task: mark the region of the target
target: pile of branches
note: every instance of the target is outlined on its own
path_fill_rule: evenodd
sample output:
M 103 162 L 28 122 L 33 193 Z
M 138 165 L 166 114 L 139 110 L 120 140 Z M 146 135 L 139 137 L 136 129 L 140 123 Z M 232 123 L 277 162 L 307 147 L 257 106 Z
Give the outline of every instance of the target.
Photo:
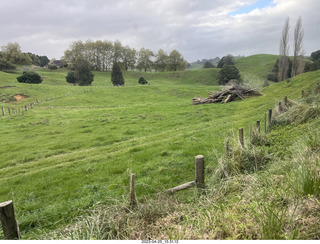
M 192 105 L 204 104 L 215 103 L 228 103 L 237 100 L 243 100 L 246 98 L 256 96 L 261 96 L 262 94 L 256 89 L 249 88 L 243 87 L 239 85 L 233 85 L 232 87 L 223 91 L 220 91 L 209 94 L 209 98 L 199 98 L 199 97 L 192 99 Z

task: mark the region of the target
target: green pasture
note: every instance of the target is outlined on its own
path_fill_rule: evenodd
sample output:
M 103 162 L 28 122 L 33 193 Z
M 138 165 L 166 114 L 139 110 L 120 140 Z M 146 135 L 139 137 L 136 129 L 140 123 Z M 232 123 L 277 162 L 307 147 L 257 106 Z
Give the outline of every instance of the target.
M 136 192 L 138 199 L 186 182 L 194 179 L 194 156 L 201 154 L 206 157 L 206 165 L 214 169 L 217 165 L 216 155 L 224 153 L 225 138 L 236 132 L 238 128 L 245 127 L 245 132 L 248 136 L 248 126 L 258 120 L 264 123 L 264 114 L 286 95 L 290 99 L 299 98 L 303 89 L 313 88 L 320 79 L 320 71 L 300 75 L 288 83 L 284 82 L 270 85 L 262 90 L 262 96 L 225 104 L 215 104 L 191 106 L 191 99 L 197 96 L 206 97 L 209 92 L 222 89 L 216 85 L 217 68 L 179 72 L 155 73 L 125 72 L 126 87 L 111 87 L 110 72 L 95 72 L 95 78 L 91 87 L 76 87 L 65 82 L 66 70 L 51 71 L 45 70 L 38 71 L 43 77 L 43 83 L 38 85 L 19 84 L 16 79 L 20 72 L 9 74 L 0 72 L 0 100 L 11 98 L 16 94 L 26 95 L 26 100 L 1 103 L 0 107 L 16 109 L 32 102 L 39 100 L 33 109 L 16 114 L 0 116 L 0 201 L 13 200 L 21 232 L 24 239 L 36 238 L 40 234 L 70 223 L 74 217 L 85 215 L 84 211 L 100 205 L 128 200 L 129 176 L 131 172 L 136 174 Z M 141 75 L 151 84 L 143 86 L 138 85 L 138 80 Z

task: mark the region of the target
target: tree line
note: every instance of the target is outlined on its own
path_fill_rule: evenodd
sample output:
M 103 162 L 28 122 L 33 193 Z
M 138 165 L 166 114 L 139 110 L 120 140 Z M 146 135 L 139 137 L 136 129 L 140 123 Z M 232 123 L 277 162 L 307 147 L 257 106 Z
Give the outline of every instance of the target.
M 0 71 L 3 67 L 3 69 L 13 69 L 15 68 L 14 64 L 17 65 L 34 65 L 43 67 L 47 65 L 50 61 L 47 56 L 40 56 L 29 52 L 27 53 L 23 53 L 20 46 L 17 42 L 13 42 L 1 47 L 0 58 Z
M 125 46 L 118 40 L 113 42 L 108 40 L 100 41 L 102 40 L 94 41 L 89 40 L 85 42 L 76 41 L 71 44 L 69 49 L 64 52 L 64 57 L 61 59 L 72 69 L 79 59 L 87 61 L 89 63 L 91 70 L 102 71 L 111 71 L 114 63 L 118 63 L 123 70 L 133 70 L 137 69 L 145 72 L 153 70 L 157 72 L 172 71 L 185 70 L 187 63 L 179 51 L 173 50 L 168 54 L 160 48 L 156 54 L 152 50 L 145 48 L 141 48 L 138 52 L 136 49 L 132 48 L 127 45 Z

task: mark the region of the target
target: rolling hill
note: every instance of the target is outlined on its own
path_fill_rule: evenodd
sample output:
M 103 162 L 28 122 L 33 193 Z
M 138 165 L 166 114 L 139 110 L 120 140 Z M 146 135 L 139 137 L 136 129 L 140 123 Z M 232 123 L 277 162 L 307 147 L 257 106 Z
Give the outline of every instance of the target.
M 166 236 L 151 236 L 164 239 L 205 238 L 205 233 L 196 233 L 202 229 L 208 230 L 210 224 L 214 223 L 217 230 L 206 237 L 210 239 L 221 238 L 254 239 L 254 235 L 246 235 L 246 233 L 254 233 L 252 223 L 247 223 L 241 226 L 241 214 L 231 207 L 240 204 L 243 190 L 241 184 L 251 180 L 256 180 L 260 173 L 241 174 L 235 183 L 224 179 L 218 184 L 214 174 L 221 166 L 218 155 L 223 155 L 225 139 L 232 136 L 241 126 L 246 128 L 257 120 L 264 121 L 265 113 L 286 96 L 292 100 L 300 98 L 302 90 L 312 90 L 320 80 L 319 71 L 302 74 L 288 82 L 273 84 L 262 89 L 263 96 L 225 104 L 211 104 L 191 107 L 191 99 L 196 96 L 206 96 L 210 92 L 220 89 L 216 84 L 216 79 L 219 69 L 200 69 L 183 72 L 150 73 L 132 72 L 125 72 L 126 87 L 111 87 L 110 72 L 95 72 L 95 79 L 92 87 L 80 87 L 72 86 L 65 82 L 66 70 L 51 71 L 39 70 L 44 80 L 42 84 L 37 85 L 19 84 L 15 79 L 21 72 L 9 74 L 0 72 L 0 88 L 1 101 L 6 100 L 0 106 L 4 108 L 5 116 L 0 116 L 0 132 L 1 136 L 0 149 L 0 202 L 10 200 L 14 201 L 17 218 L 23 239 L 62 238 L 58 230 L 88 216 L 88 211 L 112 206 L 114 212 L 125 218 L 118 206 L 125 205 L 128 194 L 130 172 L 136 173 L 136 193 L 140 203 L 146 202 L 147 207 L 137 213 L 146 222 L 145 216 L 151 216 L 151 222 L 154 227 L 156 222 L 167 216 L 172 217 L 178 212 L 182 228 L 193 226 L 192 236 L 184 235 L 175 228 L 160 233 Z M 214 192 L 215 186 L 220 197 L 215 199 L 211 205 L 207 202 L 206 208 L 200 208 L 202 212 L 196 213 L 198 196 L 191 190 L 169 197 L 167 203 L 192 203 L 193 211 L 184 205 L 182 210 L 161 208 L 154 203 L 148 205 L 160 192 L 194 179 L 194 157 L 200 154 L 205 155 L 208 192 Z M 239 58 L 236 65 L 243 74 L 262 79 L 271 67 L 276 57 L 272 55 L 256 55 L 251 57 Z M 276 155 L 281 144 L 290 145 L 289 139 L 295 138 L 301 135 L 291 127 L 285 139 L 286 128 L 280 125 L 272 134 L 274 144 L 268 152 Z M 220 214 L 216 218 L 240 229 L 233 237 L 223 226 L 216 226 L 217 222 L 210 222 L 215 211 Z M 121 228 L 112 222 L 117 229 L 119 235 L 110 235 L 106 227 L 104 238 L 132 238 L 127 229 L 120 233 Z M 141 75 L 152 85 L 140 86 L 137 82 Z M 17 109 L 37 101 L 32 109 L 22 112 Z M 230 213 L 237 213 L 236 218 L 228 215 L 222 218 L 223 208 Z M 20 101 L 12 99 L 15 94 L 23 95 L 25 99 Z M 196 224 L 199 219 L 205 221 L 203 227 L 201 223 Z M 315 120 L 311 126 L 315 127 L 319 121 Z M 274 138 L 278 137 L 283 134 L 278 143 Z M 85 238 L 99 238 L 89 235 Z M 244 134 L 248 139 L 248 129 Z M 216 205 L 222 210 L 217 212 Z M 225 205 L 220 203 L 225 198 Z M 150 205 L 158 206 L 157 210 Z M 12 113 L 8 115 L 8 107 Z M 227 233 L 225 237 L 220 232 Z M 85 235 L 79 235 L 80 240 Z

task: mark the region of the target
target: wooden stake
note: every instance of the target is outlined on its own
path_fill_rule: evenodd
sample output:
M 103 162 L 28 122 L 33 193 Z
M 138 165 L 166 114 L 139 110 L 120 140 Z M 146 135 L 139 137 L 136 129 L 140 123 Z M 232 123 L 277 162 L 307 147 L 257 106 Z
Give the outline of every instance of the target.
M 286 95 L 284 98 L 284 105 L 287 106 L 288 104 L 288 100 Z
M 268 120 L 269 124 L 268 122 L 270 128 L 272 121 L 272 109 L 268 109 L 270 110 L 267 112 L 269 112 L 268 115 Z
M 258 119 L 256 122 L 257 132 L 260 133 L 260 121 Z
M 196 188 L 199 190 L 204 188 L 205 186 L 205 182 L 204 165 L 204 156 L 202 155 L 197 155 L 195 158 L 195 178 Z
M 2 116 L 5 116 L 4 109 L 2 106 Z
M 131 174 L 130 181 L 130 208 L 131 210 L 137 206 L 137 201 L 136 201 L 134 185 L 135 178 L 135 174 Z
M 244 147 L 244 137 L 243 128 L 239 128 L 239 141 L 242 147 Z
M 6 202 L 0 203 L 0 218 L 5 239 L 10 240 L 20 239 L 20 235 L 18 225 L 16 220 L 14 210 L 13 203 L 11 200 Z
M 266 135 L 267 131 L 267 115 L 265 112 L 265 121 L 264 119 L 265 125 L 265 129 L 264 127 L 265 130 L 264 131 Z
M 230 151 L 229 140 L 227 137 L 226 142 L 226 147 L 225 145 L 226 151 L 226 156 L 229 157 L 230 157 Z
M 282 112 L 282 103 L 280 102 L 279 101 L 278 106 L 279 112 Z

